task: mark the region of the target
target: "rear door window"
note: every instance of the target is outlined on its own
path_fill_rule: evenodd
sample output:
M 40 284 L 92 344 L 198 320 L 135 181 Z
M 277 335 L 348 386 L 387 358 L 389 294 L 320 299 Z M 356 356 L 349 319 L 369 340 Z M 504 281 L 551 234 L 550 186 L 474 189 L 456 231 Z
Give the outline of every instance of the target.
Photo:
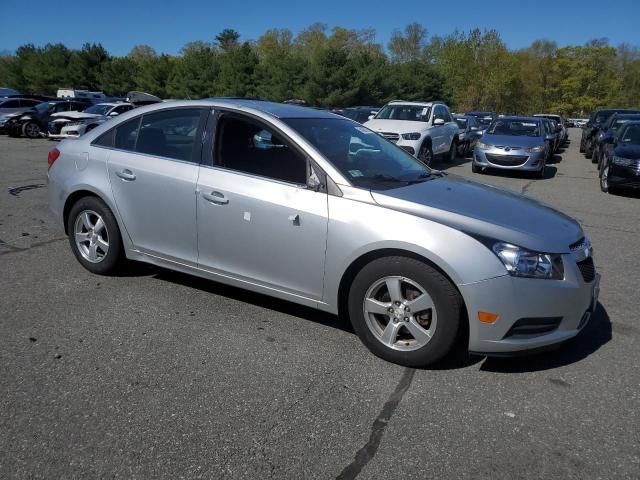
M 195 109 L 185 108 L 160 111 L 143 115 L 135 149 L 136 152 L 159 156 L 184 161 L 198 161 L 199 150 L 196 146 L 202 137 L 200 127 L 203 109 L 193 108 Z
M 141 117 L 138 117 L 131 120 L 127 121 L 115 128 L 114 147 L 120 149 L 128 151 L 134 151 L 138 133 Z

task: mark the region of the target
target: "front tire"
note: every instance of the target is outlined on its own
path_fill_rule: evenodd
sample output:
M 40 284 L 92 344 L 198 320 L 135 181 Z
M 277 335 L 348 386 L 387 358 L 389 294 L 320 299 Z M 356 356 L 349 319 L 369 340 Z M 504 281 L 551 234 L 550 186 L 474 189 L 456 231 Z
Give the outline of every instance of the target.
M 609 169 L 609 165 L 604 165 L 604 167 L 601 172 L 599 180 L 601 191 L 605 193 L 609 193 L 610 191 L 610 187 L 608 183 Z
M 421 146 L 418 154 L 418 158 L 421 162 L 430 167 L 433 161 L 433 153 L 431 144 L 427 141 L 424 141 Z
M 456 158 L 457 158 L 458 148 L 456 140 L 454 139 L 451 144 L 447 157 L 447 162 L 451 163 L 455 162 Z
M 41 130 L 39 125 L 35 122 L 30 122 L 26 123 L 23 127 L 23 134 L 27 137 L 31 139 L 41 138 L 40 137 Z
M 96 197 L 84 197 L 77 201 L 71 209 L 67 223 L 67 231 L 71 248 L 74 254 L 83 267 L 95 274 L 106 275 L 116 273 L 123 262 L 123 247 L 119 227 L 113 214 L 106 204 L 100 199 Z
M 428 264 L 412 258 L 394 256 L 376 259 L 364 267 L 356 276 L 350 288 L 348 300 L 349 315 L 354 329 L 364 344 L 376 355 L 388 361 L 410 367 L 425 367 L 438 361 L 450 351 L 455 341 L 463 311 L 462 298 L 451 282 L 440 272 Z
M 482 167 L 479 166 L 474 163 L 472 163 L 472 171 L 473 173 L 477 173 L 479 174 L 483 173 L 483 171 Z

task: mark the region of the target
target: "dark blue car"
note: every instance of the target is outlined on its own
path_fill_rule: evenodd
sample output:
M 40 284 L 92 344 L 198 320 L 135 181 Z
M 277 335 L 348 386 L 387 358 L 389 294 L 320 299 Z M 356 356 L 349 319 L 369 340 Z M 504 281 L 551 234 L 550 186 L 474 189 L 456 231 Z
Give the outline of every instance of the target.
M 640 189 L 640 120 L 626 123 L 618 129 L 617 134 L 613 137 L 608 137 L 604 146 L 604 156 L 600 173 L 600 185 L 603 192 L 609 192 L 620 187 Z

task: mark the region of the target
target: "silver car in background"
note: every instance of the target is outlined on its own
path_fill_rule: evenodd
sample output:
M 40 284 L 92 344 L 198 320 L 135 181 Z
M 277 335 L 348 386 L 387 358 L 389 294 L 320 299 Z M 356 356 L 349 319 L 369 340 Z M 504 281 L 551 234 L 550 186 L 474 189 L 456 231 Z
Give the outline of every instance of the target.
M 482 137 L 475 146 L 473 154 L 472 170 L 476 173 L 481 173 L 490 169 L 517 170 L 532 172 L 539 177 L 544 178 L 546 163 L 552 149 L 550 142 L 554 140 L 548 135 L 544 125 L 545 119 L 529 117 L 502 117 L 493 121 Z
M 73 254 L 86 269 L 97 274 L 112 274 L 126 259 L 146 262 L 280 298 L 348 317 L 361 340 L 376 355 L 405 366 L 426 366 L 443 358 L 462 334 L 470 351 L 503 355 L 546 347 L 575 337 L 586 324 L 596 304 L 599 289 L 589 241 L 577 221 L 531 198 L 433 170 L 364 126 L 334 114 L 301 107 L 250 100 L 212 99 L 160 103 L 126 112 L 74 141 L 64 140 L 49 153 L 48 192 L 51 210 L 65 229 Z

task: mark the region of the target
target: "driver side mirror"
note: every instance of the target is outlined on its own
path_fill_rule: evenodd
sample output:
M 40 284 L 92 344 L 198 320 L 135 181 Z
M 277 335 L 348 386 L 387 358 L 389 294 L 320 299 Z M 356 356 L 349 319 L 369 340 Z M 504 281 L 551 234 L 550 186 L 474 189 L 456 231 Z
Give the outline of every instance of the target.
M 555 138 L 555 134 L 549 133 L 545 135 L 545 140 L 548 141 L 553 141 Z
M 119 114 L 119 113 L 114 111 L 112 112 L 110 112 L 109 115 L 111 117 L 120 115 Z
M 613 136 L 606 135 L 602 140 L 603 144 L 614 144 L 615 142 L 615 140 Z
M 372 114 L 368 116 L 368 120 L 370 120 L 374 119 L 375 116 L 376 115 Z
M 433 126 L 443 126 L 445 124 L 444 119 L 440 118 L 436 118 L 438 119 L 434 119 L 433 124 Z

